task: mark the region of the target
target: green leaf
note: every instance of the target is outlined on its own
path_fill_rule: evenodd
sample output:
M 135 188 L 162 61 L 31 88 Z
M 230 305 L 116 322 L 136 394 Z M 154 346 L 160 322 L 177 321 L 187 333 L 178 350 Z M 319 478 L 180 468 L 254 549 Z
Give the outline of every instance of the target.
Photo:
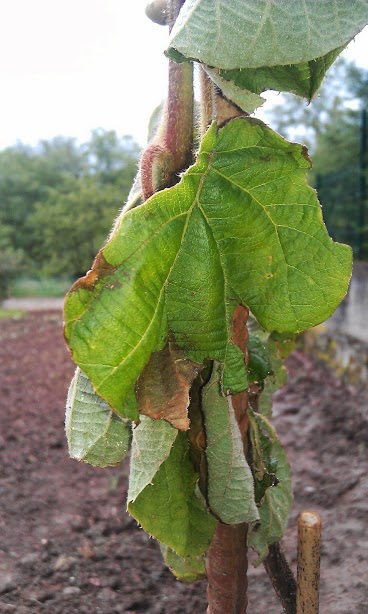
M 131 427 L 115 414 L 107 404 L 95 393 L 89 380 L 78 367 L 69 388 L 67 400 L 65 425 L 68 442 L 69 453 L 71 457 L 100 467 L 113 466 L 120 464 L 124 459 L 130 449 L 131 433 Z
M 189 457 L 188 442 L 185 433 L 176 431 L 177 435 L 166 460 L 164 460 L 152 479 L 143 490 L 129 488 L 128 499 L 128 511 L 142 526 L 151 535 L 183 557 L 202 555 L 208 548 L 213 536 L 216 525 L 216 521 L 207 511 L 195 493 L 196 484 L 198 476 L 195 471 Z M 146 472 L 145 466 L 147 462 L 137 454 L 132 461 L 132 472 L 142 474 Z M 135 482 L 134 473 L 131 480 Z M 157 441 L 156 448 L 160 445 Z
M 259 557 L 254 565 L 258 565 L 268 554 L 268 546 L 280 540 L 284 533 L 291 508 L 292 499 L 290 467 L 284 450 L 277 437 L 275 430 L 267 419 L 260 415 L 248 410 L 253 474 L 255 481 L 256 496 L 259 506 L 260 522 L 250 527 L 248 534 L 248 545 L 258 552 Z
M 254 96 L 268 90 L 274 90 L 282 92 L 290 92 L 303 97 L 311 101 L 318 90 L 328 69 L 346 46 L 342 46 L 331 51 L 322 57 L 298 64 L 279 66 L 267 66 L 254 69 L 247 68 L 228 70 L 220 70 L 212 69 L 209 73 L 215 82 L 222 90 L 224 94 L 244 110 L 250 112 L 252 111 L 249 96 L 250 92 L 255 92 Z M 254 108 L 263 103 L 264 99 L 260 98 L 260 102 Z M 248 105 L 249 109 L 244 107 Z
M 231 318 L 237 303 L 247 304 L 263 328 L 280 332 L 298 332 L 322 321 L 331 315 L 345 294 L 351 273 L 351 249 L 335 243 L 328 236 L 315 192 L 305 182 L 310 162 L 304 147 L 289 143 L 258 120 L 239 118 L 228 123 L 217 132 L 215 124 L 206 132 L 196 164 L 187 171 L 178 185 L 153 195 L 144 205 L 123 215 L 115 233 L 96 259 L 91 271 L 74 285 L 66 300 L 65 313 L 65 332 L 75 360 L 91 380 L 98 394 L 123 416 L 135 419 L 134 387 L 152 353 L 162 350 L 170 334 L 193 362 L 202 363 L 207 359 L 218 361 L 228 367 L 227 381 L 240 383 L 239 373 L 245 370 L 242 354 L 231 349 Z
M 213 81 L 221 90 L 225 97 L 229 99 L 247 113 L 251 113 L 265 102 L 265 99 L 255 93 L 254 90 L 247 89 L 242 83 L 241 79 L 238 78 L 238 72 L 242 75 L 242 71 L 219 71 L 218 69 L 206 67 L 206 71 Z M 229 75 L 226 73 L 236 73 L 235 75 L 231 74 Z M 236 78 L 238 82 L 234 82 Z
M 171 425 L 162 420 L 155 421 L 143 416 L 139 425 L 133 431 L 129 485 L 128 497 L 128 501 L 135 501 L 142 491 L 150 484 L 162 465 L 169 456 L 172 447 L 178 433 Z
M 183 582 L 190 583 L 205 578 L 206 576 L 205 560 L 204 556 L 191 556 L 184 558 L 181 557 L 171 549 L 163 544 L 160 545 L 165 563 L 176 577 Z
M 264 382 L 264 387 L 258 401 L 258 411 L 266 417 L 270 417 L 272 413 L 272 395 L 286 384 L 287 378 L 287 371 L 284 365 L 284 360 L 295 347 L 295 340 L 287 336 L 269 335 L 266 343 L 266 347 L 270 362 L 271 368 L 271 372 Z
M 264 344 L 260 338 L 254 334 L 250 334 L 247 348 L 249 356 L 248 369 L 248 374 L 249 380 L 253 382 L 256 381 L 260 382 L 273 372 L 268 352 Z
M 241 436 L 232 405 L 230 396 L 226 397 L 222 396 L 220 390 L 220 368 L 215 363 L 211 379 L 203 389 L 202 400 L 206 437 L 206 452 L 208 476 L 208 489 L 207 496 L 210 509 L 221 521 L 227 524 L 233 524 L 256 521 L 260 517 L 255 503 L 253 477 L 245 457 Z
M 173 51 L 177 58 L 177 52 L 188 58 L 198 60 L 212 67 L 228 69 L 239 68 L 251 68 L 303 63 L 323 56 L 339 47 L 347 44 L 368 22 L 368 6 L 366 0 L 353 0 L 346 2 L 303 0 L 294 0 L 290 3 L 283 0 L 259 0 L 255 3 L 249 0 L 191 0 L 184 5 L 172 31 L 169 46 L 169 54 Z

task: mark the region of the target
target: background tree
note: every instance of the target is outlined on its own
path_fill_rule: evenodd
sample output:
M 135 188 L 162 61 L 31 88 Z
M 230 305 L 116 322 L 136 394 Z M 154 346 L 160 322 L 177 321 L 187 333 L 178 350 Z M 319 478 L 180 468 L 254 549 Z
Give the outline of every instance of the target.
M 68 274 L 76 276 L 87 270 L 90 266 L 96 251 L 111 227 L 116 213 L 124 203 L 136 172 L 139 148 L 130 136 L 119 137 L 114 131 L 94 130 L 88 143 L 79 146 L 73 138 L 57 137 L 50 141 L 42 141 L 34 148 L 19 144 L 0 152 L 0 222 L 1 226 L 0 251 L 4 271 L 0 272 L 3 295 L 11 277 L 21 271 L 31 274 L 35 271 L 48 275 Z

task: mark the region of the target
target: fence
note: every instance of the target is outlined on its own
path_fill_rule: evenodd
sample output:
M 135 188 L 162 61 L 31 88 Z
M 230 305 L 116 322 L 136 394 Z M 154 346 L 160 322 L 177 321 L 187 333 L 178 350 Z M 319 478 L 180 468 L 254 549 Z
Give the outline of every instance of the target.
M 361 112 L 360 149 L 359 160 L 347 167 L 342 171 L 325 175 L 316 175 L 316 186 L 322 207 L 325 222 L 330 234 L 334 240 L 351 245 L 356 259 L 361 260 L 368 260 L 368 222 L 367 183 L 368 179 L 367 150 L 367 110 Z

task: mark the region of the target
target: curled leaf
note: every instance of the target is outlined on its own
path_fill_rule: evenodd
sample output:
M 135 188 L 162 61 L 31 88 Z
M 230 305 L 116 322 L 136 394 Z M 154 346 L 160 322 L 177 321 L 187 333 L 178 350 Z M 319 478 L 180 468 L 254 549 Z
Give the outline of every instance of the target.
M 67 436 L 69 453 L 71 457 L 99 467 L 113 466 L 121 463 L 129 451 L 131 439 L 131 427 L 112 411 L 110 407 L 96 394 L 89 380 L 81 370 L 77 368 L 69 389 L 67 400 L 65 427 Z
M 268 546 L 280 540 L 284 533 L 291 507 L 292 499 L 290 466 L 283 448 L 272 425 L 265 417 L 248 410 L 250 439 L 251 441 L 252 469 L 255 482 L 255 490 L 257 502 L 259 509 L 259 522 L 249 528 L 248 537 L 248 545 L 258 552 L 259 556 L 254 565 L 258 565 L 268 554 Z
M 138 381 L 137 385 L 139 410 L 140 414 L 148 416 L 153 419 L 163 419 L 179 430 L 187 430 L 189 426 L 188 409 L 190 400 L 189 395 L 190 386 L 193 380 L 200 372 L 202 366 L 187 359 L 183 351 L 175 347 L 172 343 L 168 343 L 161 351 L 152 354 L 148 363 Z
M 165 563 L 176 577 L 183 582 L 189 583 L 197 581 L 206 577 L 205 559 L 204 556 L 189 556 L 185 558 L 181 557 L 171 549 L 163 544 L 160 544 L 161 550 Z
M 255 503 L 253 477 L 245 457 L 240 431 L 235 418 L 230 396 L 226 397 L 222 396 L 220 390 L 220 372 L 217 364 L 214 369 L 210 380 L 203 390 L 202 408 L 203 408 L 206 435 L 206 452 L 208 476 L 207 492 L 210 509 L 223 523 L 234 524 L 245 522 L 253 522 L 259 518 L 258 511 Z
M 188 442 L 185 434 L 174 429 L 169 425 L 163 422 L 169 428 L 177 434 L 172 445 L 169 454 L 156 471 L 148 484 L 143 488 L 142 480 L 139 488 L 129 487 L 128 500 L 128 511 L 142 526 L 147 532 L 169 547 L 182 557 L 198 556 L 206 552 L 212 539 L 216 525 L 216 521 L 207 511 L 195 492 L 198 475 L 195 471 L 189 456 Z M 137 453 L 132 459 L 132 470 L 136 474 L 145 473 L 144 461 Z M 133 473 L 130 481 L 135 482 Z

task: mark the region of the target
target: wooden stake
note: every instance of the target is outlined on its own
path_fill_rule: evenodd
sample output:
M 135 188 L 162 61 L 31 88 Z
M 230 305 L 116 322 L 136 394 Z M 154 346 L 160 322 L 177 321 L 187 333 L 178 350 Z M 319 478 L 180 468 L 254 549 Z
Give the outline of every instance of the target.
M 299 514 L 298 525 L 298 550 L 297 573 L 297 614 L 318 614 L 319 610 L 320 561 L 321 527 L 321 519 L 317 513 L 306 511 Z

